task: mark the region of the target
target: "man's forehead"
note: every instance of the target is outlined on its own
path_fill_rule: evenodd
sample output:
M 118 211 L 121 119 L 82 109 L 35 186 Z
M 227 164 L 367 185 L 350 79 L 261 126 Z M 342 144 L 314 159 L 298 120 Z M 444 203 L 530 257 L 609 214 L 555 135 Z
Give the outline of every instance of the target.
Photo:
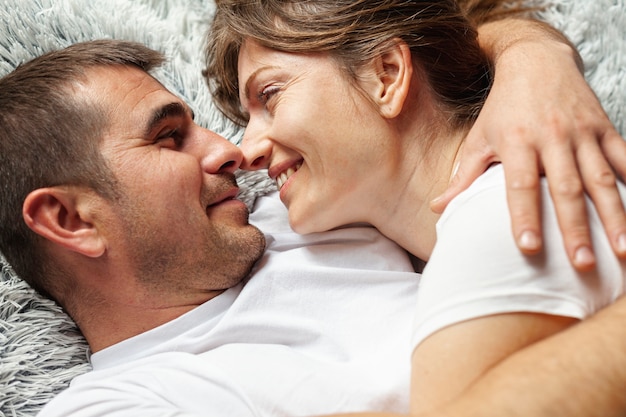
M 86 77 L 82 87 L 82 93 L 90 100 L 94 100 L 107 110 L 113 125 L 120 123 L 127 123 L 135 128 L 143 130 L 140 124 L 147 123 L 157 109 L 172 103 L 177 103 L 185 108 L 185 104 L 148 73 L 138 68 L 130 66 L 101 66 L 92 68 L 86 73 Z

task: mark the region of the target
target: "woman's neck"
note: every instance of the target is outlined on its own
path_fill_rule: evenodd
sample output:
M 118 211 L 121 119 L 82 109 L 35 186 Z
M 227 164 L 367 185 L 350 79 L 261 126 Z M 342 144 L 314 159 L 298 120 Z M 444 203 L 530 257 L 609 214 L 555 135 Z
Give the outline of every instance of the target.
M 451 134 L 440 131 L 433 132 L 425 138 L 423 134 L 417 139 L 406 140 L 407 146 L 403 157 L 393 180 L 395 197 L 389 200 L 394 202 L 392 206 L 383 207 L 384 213 L 379 213 L 378 222 L 374 225 L 385 235 L 422 260 L 428 260 L 436 241 L 436 231 L 435 226 L 440 216 L 430 209 L 430 202 L 447 188 L 452 177 L 466 132 L 460 131 Z

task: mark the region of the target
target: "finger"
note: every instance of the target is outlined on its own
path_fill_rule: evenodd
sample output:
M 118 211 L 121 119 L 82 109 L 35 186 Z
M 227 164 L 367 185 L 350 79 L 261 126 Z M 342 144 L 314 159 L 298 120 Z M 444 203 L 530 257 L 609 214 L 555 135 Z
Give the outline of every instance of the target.
M 579 173 L 576 161 L 569 145 L 556 145 L 545 149 L 543 163 L 548 181 L 549 190 L 553 201 L 558 222 L 562 235 L 565 248 L 571 263 L 577 270 L 586 271 L 592 269 L 595 265 L 595 258 L 592 247 L 582 180 Z
M 487 169 L 494 159 L 494 155 L 487 147 L 482 145 L 485 142 L 473 139 L 468 136 L 465 143 L 458 156 L 456 165 L 453 168 L 450 181 L 448 187 L 445 191 L 430 202 L 430 209 L 437 213 L 441 213 L 452 199 L 466 188 Z
M 614 170 L 623 181 L 626 181 L 626 141 L 613 127 L 604 137 L 601 143 L 602 150 L 604 154 Z
M 617 256 L 626 258 L 626 213 L 617 186 L 615 174 L 605 159 L 605 155 L 611 160 L 611 153 L 604 153 L 595 142 L 583 143 L 577 151 L 578 162 L 581 172 L 585 189 L 591 198 L 602 222 L 613 249 Z M 614 162 L 621 157 L 613 157 Z M 626 155 L 626 148 L 621 151 Z M 620 141 L 624 140 L 618 135 Z
M 526 254 L 535 254 L 541 251 L 542 245 L 539 181 L 539 171 L 536 153 L 532 148 L 518 147 L 513 153 L 515 158 L 503 162 L 507 192 L 507 200 L 511 218 L 512 233 L 520 250 Z

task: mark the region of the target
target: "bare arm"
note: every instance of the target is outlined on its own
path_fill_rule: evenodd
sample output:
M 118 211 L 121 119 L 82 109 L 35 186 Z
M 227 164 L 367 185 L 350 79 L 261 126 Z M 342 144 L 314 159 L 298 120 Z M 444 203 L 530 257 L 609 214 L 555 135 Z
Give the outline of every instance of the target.
M 465 188 L 495 160 L 502 160 L 506 173 L 509 205 L 513 221 L 511 226 L 518 245 L 525 253 L 534 254 L 543 249 L 539 208 L 538 177 L 544 171 L 550 183 L 567 252 L 574 266 L 582 270 L 595 266 L 582 191 L 589 193 L 598 209 L 614 250 L 621 257 L 626 256 L 626 214 L 617 193 L 613 168 L 622 178 L 626 177 L 626 143 L 613 126 L 582 74 L 580 58 L 565 37 L 547 25 L 528 19 L 489 20 L 489 11 L 498 18 L 497 13 L 485 6 L 499 1 L 459 1 L 473 12 L 477 21 L 484 22 L 479 29 L 481 44 L 496 64 L 494 85 L 483 110 L 467 138 L 461 165 L 449 189 L 431 205 L 435 211 L 442 211 L 451 198 Z
M 464 321 L 444 328 L 425 339 L 415 350 L 412 360 L 411 411 L 414 415 L 433 413 L 456 399 L 473 384 L 480 380 L 489 370 L 516 352 L 567 327 L 576 320 L 562 317 L 539 314 L 520 313 L 495 315 Z
M 626 415 L 626 396 L 624 392 L 626 384 L 626 299 L 623 297 L 614 304 L 606 308 L 591 318 L 549 338 L 539 342 L 511 356 L 494 368 L 455 401 L 432 415 L 437 416 L 489 417 L 516 416 L 548 417 L 557 415 L 572 417 L 600 416 L 609 417 Z

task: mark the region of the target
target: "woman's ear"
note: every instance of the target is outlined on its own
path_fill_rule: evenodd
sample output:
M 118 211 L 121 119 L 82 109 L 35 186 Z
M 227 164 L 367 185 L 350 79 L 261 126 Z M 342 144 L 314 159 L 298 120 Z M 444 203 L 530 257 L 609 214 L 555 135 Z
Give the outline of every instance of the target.
M 23 218 L 30 229 L 50 241 L 72 251 L 91 257 L 99 257 L 104 253 L 106 245 L 96 226 L 92 223 L 92 212 L 95 202 L 93 194 L 75 187 L 51 187 L 34 190 L 26 198 L 23 205 Z
M 374 101 L 378 105 L 380 113 L 383 117 L 390 118 L 395 118 L 400 114 L 408 96 L 413 75 L 413 66 L 411 52 L 408 45 L 403 41 L 399 39 L 393 39 L 388 48 L 375 59 L 373 70 L 375 71 L 375 78 L 370 93 Z

